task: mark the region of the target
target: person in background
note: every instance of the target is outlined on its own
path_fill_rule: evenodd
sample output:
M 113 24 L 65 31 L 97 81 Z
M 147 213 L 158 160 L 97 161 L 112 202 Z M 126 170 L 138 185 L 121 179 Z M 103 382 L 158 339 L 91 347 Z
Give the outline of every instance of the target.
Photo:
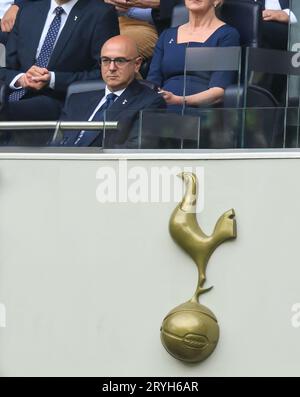
M 262 41 L 263 47 L 267 48 L 283 50 L 287 50 L 288 36 L 288 27 L 289 23 L 293 24 L 297 23 L 297 19 L 294 13 L 290 9 L 290 0 L 256 0 L 263 5 L 263 12 L 262 16 L 263 20 L 262 29 Z
M 160 0 L 103 0 L 107 3 L 115 6 L 119 14 L 119 23 L 121 35 L 125 35 L 132 38 L 136 42 L 140 56 L 145 60 L 151 58 L 158 37 L 157 32 L 152 19 L 152 10 L 158 8 L 160 4 Z
M 291 4 L 290 0 L 256 0 L 263 6 L 262 19 L 262 48 L 286 51 L 288 46 L 289 24 L 297 24 L 297 18 L 290 8 Z M 280 104 L 284 105 L 286 98 L 287 77 L 282 75 L 261 74 L 257 73 L 253 81 L 264 88 L 270 91 L 275 97 Z
M 29 1 L 38 1 L 36 0 L 0 0 L 0 21 L 1 19 L 0 28 L 0 43 L 4 44 L 4 46 L 7 42 L 8 38 L 8 34 L 12 31 L 16 18 L 18 12 L 20 7 Z
M 8 38 L 8 34 L 13 28 L 17 14 L 19 10 L 19 3 L 23 1 L 21 0 L 17 1 L 9 0 L 0 0 L 0 17 L 1 21 L 0 28 L 1 28 L 0 35 L 0 43 L 4 44 L 4 46 L 7 42 Z
M 118 20 L 114 8 L 98 0 L 45 0 L 41 1 L 30 1 L 21 7 L 14 27 L 10 35 L 6 48 L 6 67 L 0 68 L 0 80 L 10 88 L 8 100 L 2 111 L 4 119 L 13 121 L 40 120 L 57 120 L 60 116 L 68 86 L 75 81 L 95 79 L 100 78 L 98 65 L 99 49 L 108 38 L 119 34 Z
M 235 29 L 227 25 L 217 18 L 214 10 L 224 2 L 221 0 L 202 0 L 200 3 L 193 0 L 186 0 L 185 4 L 189 11 L 189 21 L 184 25 L 165 30 L 161 35 L 157 43 L 147 79 L 161 88 L 161 93 L 166 101 L 170 108 L 176 111 L 180 111 L 184 105 L 188 107 L 195 107 L 215 104 L 223 100 L 225 88 L 233 82 L 234 77 L 234 73 L 230 72 L 205 72 L 194 75 L 188 75 L 185 83 L 184 69 L 185 61 L 185 53 L 187 46 L 192 47 L 214 47 L 239 46 L 239 34 Z
M 275 21 L 277 22 L 288 23 L 290 19 L 291 24 L 292 23 L 296 23 L 297 19 L 293 12 L 290 10 L 289 5 L 289 0 L 260 0 L 264 8 L 263 15 L 263 19 L 267 21 Z

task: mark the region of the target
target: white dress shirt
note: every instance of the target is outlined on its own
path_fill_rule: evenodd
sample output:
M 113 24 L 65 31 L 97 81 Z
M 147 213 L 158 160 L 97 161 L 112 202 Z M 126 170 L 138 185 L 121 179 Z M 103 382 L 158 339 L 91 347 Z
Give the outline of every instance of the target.
M 265 9 L 274 10 L 281 10 L 281 6 L 279 2 L 279 0 L 265 0 Z M 284 9 L 283 11 L 289 15 L 291 25 L 297 23 L 297 19 L 294 13 L 289 9 Z
M 115 94 L 118 98 L 116 98 L 114 102 L 118 100 L 119 96 L 120 97 L 125 90 L 126 88 L 116 91 L 113 92 L 109 90 L 107 86 L 106 86 L 105 90 L 105 94 L 103 98 L 102 98 L 89 118 L 88 121 L 92 121 L 94 117 L 97 112 L 102 106 L 106 101 L 107 96 L 112 93 Z M 74 144 L 75 145 L 78 143 L 84 134 L 85 132 L 85 130 L 81 130 Z
M 131 18 L 136 19 L 147 22 L 151 24 L 153 24 L 152 13 L 152 9 L 150 8 L 144 8 L 134 7 L 130 7 L 125 15 L 126 15 Z
M 101 99 L 99 103 L 93 112 L 88 120 L 88 121 L 92 121 L 92 120 L 96 113 L 106 101 L 106 97 L 110 94 L 112 93 L 119 97 L 122 95 L 126 88 L 124 88 L 124 89 L 112 92 L 109 90 L 107 86 L 106 85 L 105 92 L 105 96 Z M 114 102 L 119 99 L 117 97 Z
M 0 0 L 0 19 L 1 19 L 7 10 L 14 2 L 14 0 Z
M 36 55 L 36 60 L 39 55 L 46 37 L 48 31 L 52 22 L 55 17 L 55 8 L 59 6 L 63 8 L 64 12 L 61 15 L 61 23 L 59 31 L 53 48 L 54 48 L 61 33 L 69 15 L 72 9 L 79 0 L 71 0 L 67 3 L 59 5 L 55 0 L 51 0 L 51 4 L 41 36 L 37 50 Z M 11 81 L 10 86 L 11 89 L 20 89 L 23 87 L 16 87 L 15 84 L 24 73 L 20 73 Z M 49 85 L 50 88 L 54 89 L 55 85 L 55 73 L 50 71 L 50 76 L 51 74 Z

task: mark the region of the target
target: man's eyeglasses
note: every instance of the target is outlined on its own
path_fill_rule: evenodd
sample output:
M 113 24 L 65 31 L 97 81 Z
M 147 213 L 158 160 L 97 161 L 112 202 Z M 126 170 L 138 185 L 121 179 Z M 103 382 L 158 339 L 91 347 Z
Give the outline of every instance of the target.
M 104 56 L 99 58 L 99 62 L 102 66 L 106 67 L 110 66 L 111 62 L 115 62 L 113 63 L 118 67 L 123 67 L 128 63 L 134 60 L 138 59 L 138 56 L 137 58 L 127 59 L 123 57 L 112 58 L 106 57 L 105 57 Z

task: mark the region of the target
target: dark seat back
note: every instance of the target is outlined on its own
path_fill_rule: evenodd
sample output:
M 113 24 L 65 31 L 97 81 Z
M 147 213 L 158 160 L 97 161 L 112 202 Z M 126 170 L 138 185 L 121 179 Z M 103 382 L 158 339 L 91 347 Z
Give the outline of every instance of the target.
M 225 0 L 224 4 L 217 11 L 218 17 L 227 24 L 237 29 L 240 35 L 241 42 L 241 46 L 246 47 L 259 47 L 261 43 L 262 16 L 262 8 L 261 4 L 247 0 L 243 1 L 235 0 Z M 178 5 L 173 9 L 172 22 L 171 26 L 175 27 L 183 24 L 188 21 L 189 16 L 187 8 L 183 5 Z
M 247 91 L 247 107 L 245 110 L 245 122 L 244 147 L 249 148 L 265 148 L 274 147 L 276 142 L 283 142 L 284 122 L 284 112 L 279 106 L 277 101 L 269 91 L 261 87 L 253 85 L 249 85 Z
M 298 52 L 278 50 L 261 48 L 247 48 L 246 55 L 246 64 L 245 77 L 247 81 L 253 72 L 259 73 L 263 75 L 271 75 L 294 76 L 300 76 L 300 72 L 299 61 L 300 57 Z M 286 103 L 288 106 L 289 90 L 289 84 L 286 91 Z
M 266 75 L 300 76 L 299 59 L 299 53 L 295 52 L 260 48 L 247 48 L 246 67 L 246 78 L 255 72 Z M 281 147 L 293 139 L 294 134 L 293 129 L 294 125 L 289 123 L 291 122 L 288 116 L 292 111 L 287 108 L 283 109 L 278 107 L 276 114 L 274 112 L 274 117 L 271 116 L 272 111 L 268 111 L 263 117 L 266 121 L 267 113 L 269 114 L 269 125 L 274 125 L 273 134 L 273 142 L 275 141 L 277 147 Z M 247 100 L 245 104 L 248 107 L 254 106 L 261 107 L 265 105 L 260 103 L 261 99 L 256 97 L 251 100 L 251 86 L 245 87 L 247 91 Z M 299 102 L 296 98 L 292 99 L 294 103 L 288 103 L 287 99 L 289 98 L 289 85 L 286 94 L 286 105 L 298 106 Z M 265 90 L 264 96 L 266 97 L 267 90 Z M 261 93 L 263 89 L 259 87 Z M 274 107 L 279 105 L 277 102 Z M 271 95 L 269 92 L 269 99 Z
M 261 4 L 251 1 L 225 0 L 224 4 L 220 8 L 218 11 L 219 18 L 227 24 L 237 29 L 240 35 L 241 46 L 246 47 L 258 47 L 261 45 L 262 13 L 262 8 Z
M 286 75 L 300 76 L 299 58 L 300 60 L 299 52 L 276 50 L 272 49 L 258 48 L 247 48 L 247 66 L 248 72 L 255 72 Z
M 105 81 L 98 79 L 100 80 L 94 80 L 78 81 L 71 84 L 68 88 L 66 96 L 66 102 L 67 102 L 71 95 L 74 94 L 85 92 L 94 91 L 99 91 L 105 89 L 106 85 Z M 156 89 L 156 88 L 155 84 L 151 83 L 150 81 L 144 80 L 138 80 L 140 84 L 145 85 L 150 88 L 154 90 Z M 0 92 L 1 94 L 1 89 Z
M 68 88 L 65 101 L 66 100 L 67 102 L 69 98 L 72 94 L 82 93 L 80 92 L 96 91 L 105 89 L 106 85 L 104 81 L 99 79 L 100 80 L 94 80 L 78 81 L 71 84 Z
M 171 27 L 176 27 L 185 23 L 188 22 L 189 16 L 189 14 L 187 8 L 183 5 L 177 5 L 179 6 L 175 6 L 173 10 L 171 23 Z

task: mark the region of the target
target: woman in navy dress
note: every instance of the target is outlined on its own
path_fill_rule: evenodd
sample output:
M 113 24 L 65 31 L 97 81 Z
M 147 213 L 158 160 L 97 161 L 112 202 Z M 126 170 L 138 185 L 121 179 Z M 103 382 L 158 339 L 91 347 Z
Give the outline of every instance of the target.
M 195 107 L 215 104 L 222 101 L 224 94 L 224 89 L 229 85 L 233 83 L 235 75 L 233 72 L 200 72 L 195 75 L 186 75 L 186 85 L 184 88 L 184 78 L 185 52 L 187 47 L 216 47 L 239 46 L 239 34 L 236 29 L 227 25 L 215 16 L 215 8 L 222 4 L 224 0 L 185 0 L 185 4 L 189 11 L 189 22 L 178 27 L 165 30 L 160 37 L 157 43 L 147 79 L 161 88 L 161 93 L 166 101 L 170 108 L 181 109 L 183 105 L 190 107 Z

